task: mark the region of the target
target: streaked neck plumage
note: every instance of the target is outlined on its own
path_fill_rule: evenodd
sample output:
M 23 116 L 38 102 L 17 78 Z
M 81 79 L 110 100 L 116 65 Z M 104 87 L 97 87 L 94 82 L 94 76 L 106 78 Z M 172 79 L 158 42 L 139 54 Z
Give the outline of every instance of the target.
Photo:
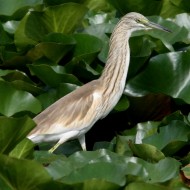
M 126 20 L 122 19 L 117 25 L 117 26 L 113 32 L 110 39 L 110 48 L 109 50 L 107 62 L 102 74 L 100 78 L 101 82 L 101 84 L 105 86 L 104 87 L 103 96 L 107 97 L 111 103 L 111 104 L 108 103 L 109 108 L 104 108 L 109 112 L 116 104 L 119 100 L 123 92 L 128 71 L 130 58 L 130 50 L 128 41 L 132 32 L 132 30 L 124 23 Z

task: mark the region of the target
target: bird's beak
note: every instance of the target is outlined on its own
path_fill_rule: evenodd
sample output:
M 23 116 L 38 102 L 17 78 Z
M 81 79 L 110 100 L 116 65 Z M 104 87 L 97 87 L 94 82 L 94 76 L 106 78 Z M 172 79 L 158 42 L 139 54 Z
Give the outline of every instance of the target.
M 150 22 L 146 23 L 146 24 L 148 27 L 157 29 L 167 32 L 171 33 L 172 32 L 168 29 L 160 25 L 153 22 L 148 21 Z

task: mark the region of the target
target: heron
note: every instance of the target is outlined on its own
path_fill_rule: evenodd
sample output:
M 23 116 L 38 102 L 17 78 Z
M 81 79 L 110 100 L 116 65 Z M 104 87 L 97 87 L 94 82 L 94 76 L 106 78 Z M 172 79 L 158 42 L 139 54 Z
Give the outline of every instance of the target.
M 62 144 L 71 139 L 78 139 L 83 150 L 86 150 L 85 135 L 98 120 L 106 117 L 118 102 L 123 93 L 128 71 L 130 59 L 130 54 L 129 39 L 132 33 L 133 32 L 139 30 L 158 29 L 163 31 L 170 32 L 170 30 L 158 24 L 151 22 L 144 16 L 138 13 L 132 12 L 123 16 L 116 25 L 110 38 L 108 55 L 106 63 L 101 76 L 97 79 L 85 84 L 64 96 L 48 107 L 34 118 L 33 119 L 37 125 L 29 134 L 27 137 L 36 144 L 43 142 L 49 142 L 53 141 L 57 143 L 48 151 L 52 153 Z

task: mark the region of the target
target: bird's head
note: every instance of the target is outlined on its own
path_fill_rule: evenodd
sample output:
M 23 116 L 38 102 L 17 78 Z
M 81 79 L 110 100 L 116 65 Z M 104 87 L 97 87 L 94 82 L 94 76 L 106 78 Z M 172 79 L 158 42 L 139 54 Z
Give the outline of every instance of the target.
M 132 12 L 127 14 L 123 17 L 123 21 L 126 22 L 127 25 L 133 30 L 139 30 L 144 29 L 146 30 L 155 28 L 156 29 L 163 30 L 161 31 L 171 32 L 170 30 L 160 25 L 150 21 L 144 16 L 138 13 Z

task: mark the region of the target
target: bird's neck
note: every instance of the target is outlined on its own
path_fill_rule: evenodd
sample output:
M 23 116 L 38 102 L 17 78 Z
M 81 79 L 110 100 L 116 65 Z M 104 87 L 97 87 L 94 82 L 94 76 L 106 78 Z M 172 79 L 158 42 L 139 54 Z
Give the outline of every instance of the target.
M 110 39 L 110 48 L 109 50 L 107 62 L 100 79 L 102 83 L 106 87 L 104 92 L 105 94 L 116 93 L 120 92 L 120 96 L 122 94 L 125 86 L 125 83 L 129 66 L 130 54 L 130 50 L 128 41 L 131 34 L 131 30 L 126 30 L 126 28 L 122 27 L 122 23 L 121 25 L 117 27 L 116 28 L 112 34 L 112 35 Z

